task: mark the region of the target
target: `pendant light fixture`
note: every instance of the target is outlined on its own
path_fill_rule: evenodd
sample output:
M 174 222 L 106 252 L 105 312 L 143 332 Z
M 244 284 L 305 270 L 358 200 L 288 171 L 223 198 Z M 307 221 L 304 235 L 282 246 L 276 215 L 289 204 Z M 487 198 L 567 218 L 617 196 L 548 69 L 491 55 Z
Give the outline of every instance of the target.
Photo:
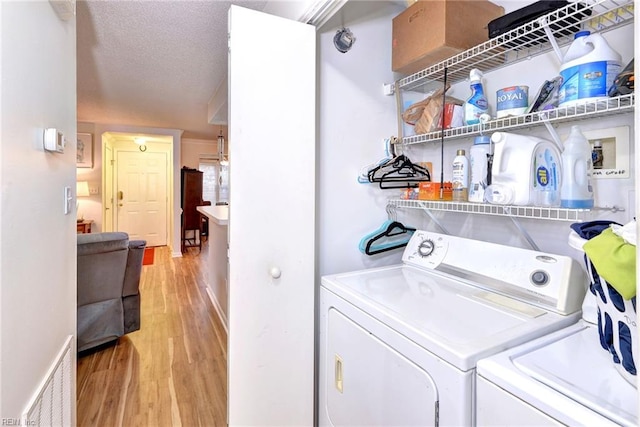
M 225 145 L 225 141 L 224 136 L 221 127 L 219 132 L 218 139 L 218 158 L 221 165 L 226 166 L 228 165 L 228 160 L 226 160 L 225 155 L 224 157 Z

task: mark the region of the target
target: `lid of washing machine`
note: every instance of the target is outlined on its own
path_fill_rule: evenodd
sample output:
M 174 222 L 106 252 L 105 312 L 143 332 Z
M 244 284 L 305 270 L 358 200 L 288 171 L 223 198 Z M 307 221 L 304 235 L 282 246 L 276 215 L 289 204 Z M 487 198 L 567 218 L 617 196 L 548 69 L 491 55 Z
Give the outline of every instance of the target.
M 609 353 L 600 346 L 597 327 L 583 322 L 584 327 L 565 337 L 512 358 L 512 363 L 523 372 L 538 381 L 620 425 L 638 425 L 638 391 L 618 373 L 612 361 Z
M 378 268 L 322 277 L 323 286 L 380 321 L 461 370 L 466 371 L 474 368 L 478 360 L 482 358 L 561 328 L 577 321 L 580 313 L 564 316 L 474 286 L 441 272 L 429 271 L 406 265 Z

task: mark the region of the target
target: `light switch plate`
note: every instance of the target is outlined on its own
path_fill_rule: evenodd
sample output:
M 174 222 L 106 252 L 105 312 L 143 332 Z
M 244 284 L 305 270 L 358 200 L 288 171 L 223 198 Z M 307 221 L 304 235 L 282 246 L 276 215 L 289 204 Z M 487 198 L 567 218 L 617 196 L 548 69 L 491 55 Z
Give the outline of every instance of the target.
M 64 189 L 64 214 L 66 215 L 70 213 L 71 211 L 73 196 L 71 189 L 71 187 L 65 186 Z

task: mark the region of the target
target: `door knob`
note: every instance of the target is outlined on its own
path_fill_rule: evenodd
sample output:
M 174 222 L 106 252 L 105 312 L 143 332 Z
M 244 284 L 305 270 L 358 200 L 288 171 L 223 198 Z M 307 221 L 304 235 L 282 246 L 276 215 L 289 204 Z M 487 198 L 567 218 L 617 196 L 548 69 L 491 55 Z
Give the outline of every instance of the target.
M 277 279 L 281 277 L 281 271 L 280 269 L 276 267 L 272 267 L 270 270 L 270 276 L 271 274 L 272 278 Z

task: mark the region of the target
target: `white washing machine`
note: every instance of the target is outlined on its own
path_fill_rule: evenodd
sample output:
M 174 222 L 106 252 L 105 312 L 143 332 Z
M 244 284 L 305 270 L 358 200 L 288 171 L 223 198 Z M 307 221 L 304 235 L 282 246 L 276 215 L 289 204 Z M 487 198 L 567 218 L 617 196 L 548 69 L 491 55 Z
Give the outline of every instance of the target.
M 573 324 L 580 319 L 580 306 L 585 293 L 586 278 L 582 269 L 572 258 L 417 230 L 404 251 L 402 264 L 323 277 L 320 292 L 320 345 L 318 401 L 320 426 L 471 425 L 475 423 L 475 368 L 478 360 Z
M 638 390 L 618 372 L 611 360 L 611 355 L 600 347 L 596 316 L 586 315 L 596 311 L 589 306 L 595 306 L 595 297 L 589 292 L 585 298 L 585 316 L 577 323 L 554 333 L 478 362 L 477 369 L 477 425 L 494 426 L 507 424 L 511 426 L 538 425 L 633 426 L 638 426 Z

